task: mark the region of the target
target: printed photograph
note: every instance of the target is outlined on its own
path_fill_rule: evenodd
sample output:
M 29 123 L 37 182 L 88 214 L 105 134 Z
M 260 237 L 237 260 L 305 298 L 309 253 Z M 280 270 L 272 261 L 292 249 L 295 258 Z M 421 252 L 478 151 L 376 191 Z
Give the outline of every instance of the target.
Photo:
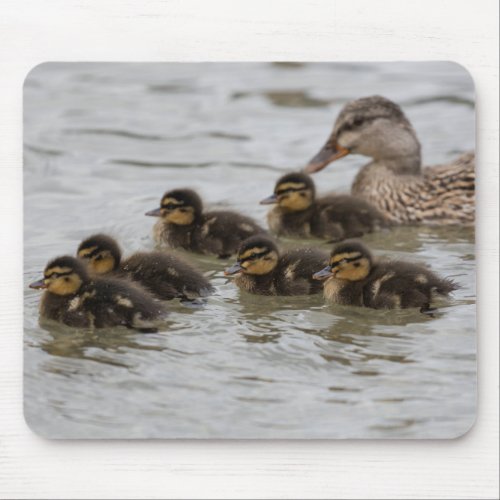
M 474 84 L 466 69 L 453 62 L 322 63 L 294 62 L 251 63 L 45 63 L 32 68 L 24 84 L 24 416 L 34 433 L 49 439 L 447 439 L 460 437 L 473 427 L 476 414 L 475 101 Z

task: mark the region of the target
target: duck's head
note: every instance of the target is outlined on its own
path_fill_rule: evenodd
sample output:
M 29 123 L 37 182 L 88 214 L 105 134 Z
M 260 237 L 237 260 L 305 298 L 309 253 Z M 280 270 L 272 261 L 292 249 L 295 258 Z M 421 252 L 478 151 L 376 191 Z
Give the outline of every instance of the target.
M 30 284 L 30 288 L 37 289 L 46 289 L 51 293 L 62 296 L 76 294 L 81 286 L 89 281 L 89 277 L 86 268 L 85 263 L 80 260 L 70 256 L 65 256 L 56 258 L 48 263 L 44 271 L 44 278 Z
M 420 146 L 415 131 L 399 106 L 386 98 L 379 96 L 372 96 L 355 100 L 346 104 L 339 114 L 335 123 L 333 131 L 324 146 L 305 168 L 306 172 L 311 173 L 321 170 L 328 164 L 349 154 L 361 154 L 377 160 L 383 160 L 398 159 L 398 164 L 401 165 L 400 158 L 409 158 L 408 168 L 412 168 L 415 162 L 420 166 Z M 404 161 L 401 168 L 405 168 Z
M 146 213 L 145 215 L 161 217 L 164 222 L 183 226 L 192 224 L 201 214 L 203 208 L 201 199 L 196 192 L 188 189 L 176 189 L 165 193 L 161 200 L 160 207 Z
M 86 261 L 91 271 L 96 274 L 104 274 L 114 270 L 119 266 L 121 258 L 121 251 L 119 246 L 113 238 L 103 234 L 95 234 L 81 242 L 77 251 L 77 257 Z
M 313 279 L 323 280 L 334 278 L 352 281 L 358 281 L 367 277 L 370 272 L 372 266 L 373 260 L 371 253 L 364 245 L 356 241 L 346 241 L 336 246 L 332 251 L 328 266 L 313 275 Z
M 243 241 L 238 249 L 237 262 L 232 266 L 225 270 L 225 275 L 232 275 L 242 273 L 253 275 L 264 275 L 269 273 L 274 270 L 278 262 L 279 256 L 279 251 L 273 241 L 268 238 L 260 236 L 253 236 Z
M 274 194 L 269 197 L 262 200 L 260 204 L 278 204 L 278 206 L 286 211 L 293 212 L 297 212 L 305 210 L 310 207 L 314 200 L 315 196 L 315 188 L 314 183 L 309 175 L 299 172 L 283 175 L 277 182 L 274 189 Z

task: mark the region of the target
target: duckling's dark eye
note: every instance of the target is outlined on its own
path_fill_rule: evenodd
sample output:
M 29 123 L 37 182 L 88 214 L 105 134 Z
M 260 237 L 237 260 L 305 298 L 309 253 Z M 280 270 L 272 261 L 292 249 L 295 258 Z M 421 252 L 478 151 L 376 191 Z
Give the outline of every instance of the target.
M 258 256 L 257 255 L 256 253 L 252 253 L 250 256 L 250 258 L 254 259 Z
M 305 192 L 301 192 L 298 194 L 302 197 L 305 197 L 306 195 L 306 193 Z
M 93 260 L 98 261 L 103 259 L 103 256 L 99 254 L 100 255 L 95 256 L 95 259 Z
M 359 267 L 360 265 L 360 263 L 359 262 L 355 262 L 353 265 L 355 266 L 353 267 Z

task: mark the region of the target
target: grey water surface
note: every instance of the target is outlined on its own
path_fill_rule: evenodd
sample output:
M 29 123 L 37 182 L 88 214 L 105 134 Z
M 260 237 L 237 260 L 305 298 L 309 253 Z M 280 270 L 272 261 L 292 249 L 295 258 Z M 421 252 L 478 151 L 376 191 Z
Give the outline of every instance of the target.
M 54 324 L 38 324 L 39 292 L 28 288 L 28 284 L 39 277 L 49 258 L 74 253 L 80 240 L 94 232 L 107 232 L 118 239 L 126 253 L 155 247 L 150 232 L 155 221 L 143 213 L 157 206 L 164 190 L 188 185 L 201 193 L 207 207 L 235 209 L 265 223 L 266 209 L 257 202 L 271 193 L 276 179 L 284 172 L 303 167 L 325 141 L 340 107 L 349 99 L 381 93 L 402 105 L 421 139 L 425 165 L 445 162 L 474 147 L 474 89 L 469 75 L 457 64 L 437 63 L 329 64 L 133 64 L 49 63 L 36 67 L 27 77 L 24 90 L 25 380 L 25 416 L 32 430 L 50 438 L 453 438 L 466 432 L 474 422 L 476 403 L 475 254 L 473 229 L 406 227 L 371 235 L 365 239 L 376 253 L 422 262 L 462 285 L 450 300 L 438 300 L 439 310 L 433 319 L 414 310 L 386 311 L 325 305 L 322 297 L 259 297 L 240 292 L 222 273 L 227 263 L 211 257 L 183 253 L 209 276 L 217 290 L 203 308 L 188 308 L 175 301 L 169 303 L 170 315 L 164 332 L 144 335 L 123 329 L 85 331 Z M 348 191 L 355 174 L 368 159 L 351 155 L 314 176 L 319 193 Z M 283 245 L 317 245 L 330 250 L 322 241 L 284 241 Z

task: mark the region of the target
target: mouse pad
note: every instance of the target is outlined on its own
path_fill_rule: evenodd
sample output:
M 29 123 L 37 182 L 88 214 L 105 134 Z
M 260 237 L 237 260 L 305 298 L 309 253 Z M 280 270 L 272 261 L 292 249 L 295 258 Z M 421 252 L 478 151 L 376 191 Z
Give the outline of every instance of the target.
M 457 438 L 472 428 L 476 410 L 476 333 L 474 219 L 475 113 L 473 80 L 463 67 L 450 62 L 344 63 L 44 63 L 32 69 L 24 82 L 24 413 L 28 426 L 37 434 L 50 439 L 143 438 L 234 439 Z

